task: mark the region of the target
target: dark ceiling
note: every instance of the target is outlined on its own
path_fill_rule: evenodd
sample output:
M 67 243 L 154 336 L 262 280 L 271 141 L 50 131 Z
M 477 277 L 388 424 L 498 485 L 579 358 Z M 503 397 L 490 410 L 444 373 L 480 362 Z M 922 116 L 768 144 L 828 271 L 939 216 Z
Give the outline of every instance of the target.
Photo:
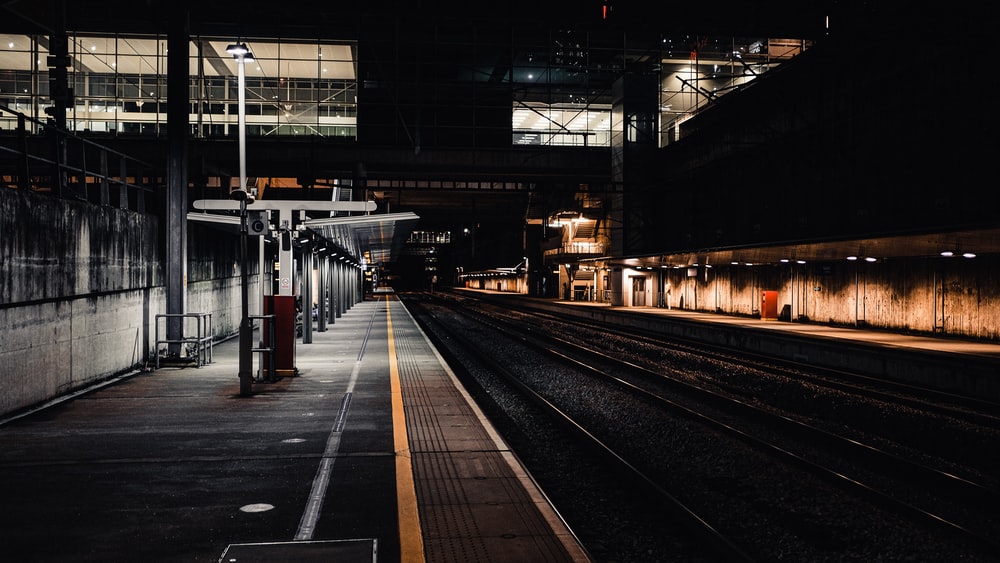
M 300 37 L 343 37 L 369 25 L 393 22 L 398 26 L 468 24 L 512 25 L 521 28 L 535 27 L 580 30 L 612 29 L 649 30 L 666 33 L 791 36 L 801 37 L 823 32 L 826 16 L 847 11 L 847 5 L 831 0 L 812 2 L 777 0 L 762 3 L 742 2 L 644 2 L 617 0 L 584 0 L 481 2 L 441 2 L 390 0 L 370 0 L 362 2 L 302 1 L 286 4 L 253 0 L 196 2 L 188 0 L 165 2 L 150 0 L 102 0 L 95 2 L 76 2 L 61 0 L 12 0 L 1 3 L 0 10 L 5 15 L 2 27 L 24 32 L 32 28 L 39 33 L 54 29 L 62 13 L 68 28 L 85 28 L 91 31 L 120 31 L 125 29 L 135 33 L 163 31 L 171 14 L 188 12 L 189 25 L 194 33 L 252 35 L 259 32 L 271 36 Z

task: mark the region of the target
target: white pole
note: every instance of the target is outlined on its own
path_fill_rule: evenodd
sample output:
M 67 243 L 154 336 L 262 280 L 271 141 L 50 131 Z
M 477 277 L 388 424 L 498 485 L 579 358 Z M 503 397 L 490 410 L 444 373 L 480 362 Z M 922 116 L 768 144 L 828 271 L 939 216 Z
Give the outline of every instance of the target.
M 240 184 L 238 189 L 245 190 L 247 181 L 246 172 L 246 150 L 245 146 L 246 128 L 245 97 L 245 87 L 244 54 L 237 55 L 238 67 L 238 132 L 239 154 Z

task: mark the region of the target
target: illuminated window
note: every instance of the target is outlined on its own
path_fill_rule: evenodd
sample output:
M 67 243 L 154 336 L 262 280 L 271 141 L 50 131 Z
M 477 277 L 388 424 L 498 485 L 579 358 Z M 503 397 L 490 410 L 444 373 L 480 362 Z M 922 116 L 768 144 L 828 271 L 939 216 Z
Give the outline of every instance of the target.
M 257 60 L 246 67 L 247 135 L 307 135 L 356 138 L 357 110 L 356 43 L 350 42 L 282 41 L 267 39 L 239 38 L 250 46 Z M 166 135 L 166 96 L 167 42 L 165 36 L 89 35 L 69 35 L 69 86 L 74 89 L 75 101 L 67 113 L 67 127 L 74 131 L 93 131 L 148 135 Z M 190 40 L 189 91 L 191 129 L 194 137 L 236 136 L 238 112 L 235 107 L 238 99 L 236 62 L 225 48 L 233 39 L 195 37 Z M 0 103 L 42 122 L 47 118 L 43 110 L 51 104 L 48 95 L 47 43 L 35 36 L 0 34 L 0 47 L 7 46 L 0 71 Z M 16 128 L 16 116 L 0 115 L 0 127 Z M 38 56 L 34 62 L 30 53 L 37 48 Z

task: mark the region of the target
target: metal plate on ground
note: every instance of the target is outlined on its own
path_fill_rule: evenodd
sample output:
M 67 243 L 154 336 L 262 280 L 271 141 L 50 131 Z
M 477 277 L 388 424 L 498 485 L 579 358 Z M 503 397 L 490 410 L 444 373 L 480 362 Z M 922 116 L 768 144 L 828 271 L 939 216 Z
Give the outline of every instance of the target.
M 377 559 L 377 539 L 352 539 L 346 540 L 280 542 L 236 544 L 229 545 L 218 562 L 223 563 L 269 563 L 280 562 L 284 563 L 311 562 L 351 563 L 375 563 Z

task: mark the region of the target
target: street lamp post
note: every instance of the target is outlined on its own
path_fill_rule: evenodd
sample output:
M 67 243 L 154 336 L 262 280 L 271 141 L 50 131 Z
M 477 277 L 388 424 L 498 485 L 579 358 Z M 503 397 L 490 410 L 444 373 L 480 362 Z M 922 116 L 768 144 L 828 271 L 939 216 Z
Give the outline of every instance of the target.
M 241 273 L 241 319 L 239 331 L 239 368 L 240 396 L 248 396 L 252 394 L 252 357 L 253 329 L 249 316 L 249 299 L 247 253 L 248 241 L 248 226 L 247 205 L 254 202 L 254 196 L 247 191 L 245 132 L 246 128 L 245 113 L 245 62 L 254 60 L 246 44 L 240 43 L 227 46 L 227 52 L 233 55 L 237 62 L 238 72 L 238 131 L 240 184 L 238 189 L 231 192 L 231 197 L 240 202 L 240 251 Z
M 254 62 L 254 57 L 244 42 L 227 46 L 227 52 L 233 55 L 237 62 L 238 88 L 238 136 L 239 148 L 240 190 L 246 190 L 246 153 L 245 149 L 246 133 L 245 82 L 245 62 Z

